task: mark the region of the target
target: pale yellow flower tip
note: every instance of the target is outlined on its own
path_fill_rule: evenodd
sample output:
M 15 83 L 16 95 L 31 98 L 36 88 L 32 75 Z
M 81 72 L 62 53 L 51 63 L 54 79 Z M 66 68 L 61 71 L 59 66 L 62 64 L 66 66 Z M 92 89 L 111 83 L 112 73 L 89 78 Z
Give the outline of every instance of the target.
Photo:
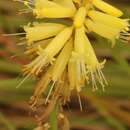
M 26 39 L 28 40 L 28 44 L 29 46 L 32 42 L 42 40 L 48 38 L 49 38 L 56 35 L 65 28 L 65 25 L 54 23 L 43 23 L 39 24 L 35 24 L 35 25 L 31 27 L 32 26 L 25 26 L 24 29 L 26 33 Z
M 72 54 L 72 59 L 76 58 L 75 59 L 75 63 L 77 67 L 77 70 L 76 70 L 79 76 L 79 84 L 81 83 L 84 83 L 80 81 L 84 81 L 88 82 L 87 70 L 86 65 L 86 51 L 85 46 L 86 42 L 84 37 L 86 36 L 85 31 L 85 30 L 84 26 L 81 27 L 76 29 L 75 32 L 74 47 L 74 52 Z M 78 88 L 81 88 L 80 85 L 78 86 L 77 84 L 77 88 Z
M 127 20 L 115 17 L 101 12 L 92 10 L 93 11 L 89 11 L 88 15 L 93 21 L 102 23 L 103 24 L 107 25 L 111 27 L 118 28 L 116 29 L 122 30 L 128 27 L 129 25 L 128 21 Z
M 89 19 L 88 18 L 85 22 L 86 27 L 90 30 L 88 31 L 92 31 L 103 37 L 113 41 L 114 40 L 118 38 L 119 38 L 120 32 L 121 30 L 118 29 L 110 26 L 108 26 L 99 22 L 93 22 L 93 21 Z
M 73 45 L 73 41 L 71 38 L 66 44 L 59 55 L 54 64 L 52 75 L 52 79 L 55 83 L 59 78 L 60 80 L 60 78 L 63 73 L 63 71 L 64 71 L 70 57 L 72 51 Z
M 81 90 L 81 89 L 83 86 L 85 82 L 81 74 L 80 67 L 80 63 L 79 65 L 78 60 L 77 53 L 73 52 L 72 51 L 72 55 L 69 61 L 68 66 L 68 72 L 69 82 L 70 88 L 71 90 L 76 89 L 79 93 Z
M 75 13 L 75 10 L 71 9 L 72 8 L 62 7 L 54 7 L 48 8 L 50 7 L 45 7 L 42 9 L 34 9 L 33 11 L 35 15 L 36 13 L 36 18 L 64 18 L 73 17 Z
M 93 0 L 93 5 L 104 12 L 116 17 L 119 17 L 123 15 L 123 12 L 120 10 L 116 8 L 105 2 L 101 0 Z
M 77 12 L 74 19 L 74 26 L 77 28 L 81 27 L 84 23 L 84 22 L 86 15 L 86 8 L 84 7 L 80 7 Z
M 97 80 L 101 85 L 104 91 L 105 84 L 106 85 L 108 84 L 102 72 L 102 68 L 103 68 L 106 61 L 105 60 L 101 63 L 98 62 L 97 58 L 93 49 L 90 42 L 89 41 L 87 37 L 87 35 L 85 38 L 86 42 L 85 46 L 86 44 L 85 50 L 86 48 L 86 59 L 87 69 L 91 79 L 92 83 L 93 91 L 97 90 L 98 89 L 97 86 L 97 82 L 96 84 Z

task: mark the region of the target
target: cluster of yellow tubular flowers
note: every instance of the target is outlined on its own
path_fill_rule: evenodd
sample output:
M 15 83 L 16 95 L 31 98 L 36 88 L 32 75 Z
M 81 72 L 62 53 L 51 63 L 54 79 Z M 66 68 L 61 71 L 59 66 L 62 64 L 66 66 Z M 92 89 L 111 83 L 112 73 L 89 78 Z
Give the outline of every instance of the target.
M 81 91 L 82 87 L 91 82 L 92 84 L 93 90 L 97 90 L 97 82 L 104 88 L 107 82 L 102 72 L 105 63 L 105 59 L 103 62 L 99 63 L 92 46 L 87 36 L 88 33 L 93 32 L 115 43 L 115 39 L 120 39 L 124 41 L 127 41 L 130 35 L 129 32 L 129 26 L 128 19 L 123 19 L 119 17 L 124 14 L 120 10 L 101 0 L 35 0 L 35 2 L 26 1 L 24 2 L 32 11 L 36 19 L 40 19 L 44 22 L 30 24 L 24 27 L 26 33 L 27 45 L 27 49 L 26 54 L 29 54 L 33 56 L 32 62 L 24 66 L 23 70 L 25 74 L 30 76 L 32 75 L 41 76 L 42 74 L 41 80 L 37 87 L 33 98 L 32 98 L 34 106 L 38 99 L 48 86 L 52 86 L 48 95 L 47 100 L 52 96 L 52 91 L 55 91 L 56 87 L 61 86 L 57 84 L 62 84 L 62 92 L 65 101 L 69 99 L 70 92 L 75 89 L 79 92 Z

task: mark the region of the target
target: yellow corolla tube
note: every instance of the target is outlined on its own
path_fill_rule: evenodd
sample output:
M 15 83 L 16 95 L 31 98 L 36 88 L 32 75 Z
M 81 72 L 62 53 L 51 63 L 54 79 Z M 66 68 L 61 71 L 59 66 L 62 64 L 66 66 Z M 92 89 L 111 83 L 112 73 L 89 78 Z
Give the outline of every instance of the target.
M 42 9 L 34 9 L 34 14 L 36 14 L 36 18 L 66 18 L 73 17 L 75 13 L 75 10 L 71 9 L 72 8 L 62 7 L 54 7 L 48 8 L 50 7 L 46 7 Z
M 65 69 L 65 67 L 66 67 L 68 62 L 71 55 L 71 54 L 73 47 L 73 39 L 70 39 L 66 44 L 59 55 L 55 62 L 53 69 L 52 75 L 52 79 L 55 83 L 58 79 L 60 79 L 61 76 Z
M 122 30 L 126 28 L 128 28 L 129 25 L 128 20 L 126 20 L 112 16 L 101 12 L 92 10 L 93 11 L 89 11 L 88 15 L 93 21 L 103 23 L 101 24 L 105 24 L 111 27 L 118 28 L 116 29 Z
M 32 26 L 25 26 L 24 29 L 26 33 L 26 38 L 29 45 L 33 42 L 41 40 L 48 38 L 49 38 L 56 35 L 65 28 L 65 25 L 54 23 L 40 23 L 42 24 L 37 24 L 31 27 Z
M 123 14 L 124 13 L 120 10 L 114 7 L 107 3 L 102 0 L 91 0 L 93 1 L 93 5 L 102 11 L 113 16 L 118 17 L 122 16 Z
M 75 35 L 74 44 L 74 50 L 82 56 L 84 56 L 85 52 L 86 53 L 85 47 L 84 43 L 85 45 L 84 39 L 84 35 L 83 37 L 85 29 L 83 25 L 81 28 L 77 28 L 75 31 Z
M 75 89 L 75 87 L 78 92 L 82 90 L 81 89 L 84 85 L 86 81 L 87 84 L 88 80 L 87 71 L 86 64 L 85 53 L 86 55 L 85 45 L 83 44 L 86 44 L 84 40 L 85 27 L 84 29 L 83 25 L 81 28 L 77 28 L 75 31 L 74 47 L 74 52 L 73 50 L 72 55 L 69 61 L 68 70 L 69 80 L 71 89 Z
M 57 35 L 48 45 L 45 49 L 42 49 L 39 45 L 39 48 L 38 52 L 37 52 L 39 56 L 34 59 L 30 64 L 26 65 L 25 64 L 25 68 L 23 70 L 25 74 L 39 75 L 38 74 L 43 70 L 43 66 L 44 67 L 51 63 L 52 64 L 54 60 L 54 56 L 63 48 L 65 44 L 68 40 L 71 37 L 73 28 L 72 27 L 68 27 L 66 28 Z
M 33 12 L 36 16 L 36 18 L 58 18 L 71 17 L 73 16 L 76 10 L 76 9 L 72 1 L 70 0 L 64 0 L 60 1 L 56 0 L 55 1 L 43 0 L 36 0 L 35 5 L 35 9 L 34 7 Z
M 103 91 L 106 84 L 107 86 L 107 82 L 102 72 L 102 68 L 104 67 L 105 61 L 105 60 L 101 63 L 99 63 L 94 51 L 92 46 L 91 45 L 91 44 L 88 39 L 86 35 L 84 33 L 84 40 L 86 44 L 85 43 L 86 55 L 86 62 L 88 73 L 90 77 L 92 83 L 93 91 L 97 90 L 98 89 L 97 86 L 97 81 L 100 83 L 103 89 Z
M 82 26 L 83 26 L 85 20 L 86 14 L 86 8 L 84 7 L 80 7 L 75 16 L 74 21 L 74 26 L 77 28 L 81 27 Z
M 114 40 L 117 38 L 119 38 L 120 34 L 121 29 L 120 31 L 119 29 L 109 26 L 108 26 L 99 22 L 95 22 L 89 19 L 86 19 L 85 24 L 89 31 L 92 31 L 103 37 L 113 41 Z
M 81 76 L 81 66 L 79 62 L 79 57 L 77 53 L 76 52 L 72 52 L 72 54 L 68 64 L 68 75 L 70 88 L 71 90 L 75 89 L 79 92 L 80 92 L 85 83 L 85 78 L 84 78 L 82 74 Z
M 64 45 L 68 40 L 71 36 L 72 35 L 73 27 L 68 27 L 66 28 L 55 37 L 52 41 L 47 47 L 45 50 L 45 51 L 50 53 L 48 54 L 53 57 L 54 56 L 62 49 Z

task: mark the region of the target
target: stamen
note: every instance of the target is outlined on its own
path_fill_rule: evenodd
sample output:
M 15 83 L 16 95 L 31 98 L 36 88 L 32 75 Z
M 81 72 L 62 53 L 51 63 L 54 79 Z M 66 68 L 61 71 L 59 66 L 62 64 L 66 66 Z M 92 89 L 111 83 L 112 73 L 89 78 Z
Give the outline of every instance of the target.
M 79 66 L 81 66 L 81 70 L 82 74 L 86 81 L 88 81 L 87 73 L 85 63 L 84 61 L 81 61 L 81 65 Z
M 26 6 L 27 4 L 35 6 L 34 5 L 34 3 L 30 0 L 12 0 L 15 1 L 25 4 Z
M 103 63 L 101 63 L 100 66 L 96 67 L 95 70 L 89 70 L 91 69 L 88 70 L 90 74 L 92 82 L 93 91 L 97 90 L 98 88 L 96 82 L 97 81 L 101 84 L 103 91 L 105 91 L 104 87 L 105 89 L 105 85 L 108 85 L 108 83 L 105 77 L 102 72 L 101 68 Z
M 105 84 L 108 85 L 108 83 L 102 71 L 100 71 L 101 74 L 103 79 L 104 79 Z
M 123 36 L 130 36 L 130 33 L 126 32 L 127 33 L 121 32 L 120 31 L 120 35 Z
M 95 91 L 98 89 L 97 86 L 94 74 L 91 69 L 90 71 L 92 83 L 92 90 Z
M 21 41 L 25 40 L 24 41 L 27 39 L 25 38 L 27 37 L 22 37 L 18 39 Z
M 130 40 L 130 30 L 125 31 L 125 30 L 121 32 L 120 31 L 120 36 L 118 37 L 122 40 L 120 41 L 127 42 Z
M 15 87 L 18 88 L 28 79 L 30 75 L 28 75 Z
M 53 82 L 53 83 L 50 89 L 45 101 L 45 103 L 46 105 L 48 101 L 51 94 L 56 82 Z
M 26 35 L 26 33 L 14 33 L 10 34 L 3 34 L 3 36 L 17 36 Z
M 81 113 L 83 110 L 81 99 L 79 92 L 77 90 L 77 94 L 80 107 Z
M 18 45 L 22 46 L 20 45 L 25 45 L 27 43 L 25 42 L 21 42 L 16 44 Z
M 43 67 L 48 66 L 49 62 L 51 64 L 52 63 L 53 65 L 54 58 L 50 58 L 45 51 L 43 52 L 41 53 L 43 54 L 41 54 L 34 60 L 29 64 L 24 66 L 26 67 L 23 69 L 23 70 L 25 74 L 29 74 L 28 73 L 31 75 L 37 75 L 41 72 Z
M 19 14 L 23 14 L 32 12 L 32 10 L 26 9 L 21 9 L 23 10 L 19 10 Z
M 102 90 L 105 91 L 104 87 L 105 89 L 105 86 L 103 80 L 103 78 L 100 72 L 102 71 L 98 69 L 97 68 L 97 72 L 96 72 L 98 75 L 99 80 L 98 80 L 102 87 Z

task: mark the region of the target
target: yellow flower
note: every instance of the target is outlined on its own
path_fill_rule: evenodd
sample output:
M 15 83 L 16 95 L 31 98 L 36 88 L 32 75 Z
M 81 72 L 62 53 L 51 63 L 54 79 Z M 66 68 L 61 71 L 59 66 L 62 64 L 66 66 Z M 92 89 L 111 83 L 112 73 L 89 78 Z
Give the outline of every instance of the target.
M 65 0 L 63 0 L 63 1 L 59 3 L 58 1 L 54 2 L 56 1 L 41 0 L 37 0 L 35 4 L 35 8 L 36 7 L 33 11 L 37 18 L 63 18 L 70 17 L 74 16 L 76 10 L 75 9 L 71 1 L 71 3 L 69 2 L 72 0 L 66 0 L 66 3 Z M 63 3 L 64 5 L 67 4 L 67 6 L 62 6 Z M 68 6 L 71 4 L 73 6 Z
M 46 39 L 52 37 L 56 35 L 65 28 L 65 26 L 61 24 L 53 23 L 44 23 L 38 24 L 40 23 L 34 23 L 34 25 L 32 26 L 25 26 L 24 29 L 26 33 L 26 39 L 28 40 L 27 43 L 30 44 L 33 42 Z
M 82 57 L 75 52 L 72 52 L 72 54 L 69 61 L 68 66 L 68 75 L 70 87 L 71 90 L 75 89 L 79 92 L 80 92 L 82 88 L 85 84 L 85 81 L 88 81 L 88 77 L 87 76 L 85 64 L 84 59 L 82 59 Z
M 90 0 L 93 1 L 93 5 L 102 11 L 113 16 L 118 17 L 122 16 L 123 14 L 123 12 L 118 9 L 114 7 L 109 4 L 108 4 L 102 0 Z
M 36 89 L 34 95 L 31 100 L 32 100 L 33 104 L 32 102 L 32 107 L 36 106 L 35 105 L 38 101 L 41 95 L 46 89 L 49 84 L 52 83 L 52 89 L 56 84 L 56 82 L 60 81 L 63 73 L 67 65 L 69 58 L 70 57 L 73 46 L 73 43 L 71 38 L 66 44 L 59 55 L 55 62 L 48 70 L 43 76 L 41 79 L 41 80 L 38 84 Z
M 90 32 L 94 32 L 99 35 L 115 43 L 115 39 L 120 39 L 126 41 L 130 38 L 129 29 L 129 23 L 127 19 L 119 18 L 124 14 L 120 10 L 101 0 L 39 0 L 35 0 L 35 3 L 25 2 L 24 3 L 31 8 L 33 13 L 36 18 L 42 19 L 48 22 L 35 23 L 24 27 L 26 33 L 27 45 L 27 49 L 26 54 L 33 55 L 32 62 L 24 66 L 24 73 L 30 76 L 33 75 L 39 76 L 43 75 L 34 93 L 34 96 L 32 100 L 34 106 L 38 101 L 41 95 L 47 88 L 50 84 L 52 86 L 48 94 L 47 99 L 52 98 L 58 91 L 63 99 L 64 103 L 69 100 L 70 93 L 74 89 L 78 92 L 80 92 L 84 86 L 90 82 L 92 83 L 93 90 L 97 90 L 97 83 L 101 84 L 103 91 L 107 82 L 103 74 L 102 69 L 104 68 L 105 60 L 100 63 L 97 58 L 93 48 L 87 36 Z
M 108 39 L 112 41 L 113 45 L 114 45 L 116 39 L 124 39 L 128 40 L 127 39 L 129 35 L 128 29 L 129 31 L 129 25 L 128 20 L 125 20 L 120 18 L 114 17 L 110 15 L 102 13 L 98 11 L 90 11 L 88 14 L 88 16 L 92 19 L 86 19 L 85 24 L 88 30 L 91 31 L 92 31 L 98 34 L 103 37 Z

